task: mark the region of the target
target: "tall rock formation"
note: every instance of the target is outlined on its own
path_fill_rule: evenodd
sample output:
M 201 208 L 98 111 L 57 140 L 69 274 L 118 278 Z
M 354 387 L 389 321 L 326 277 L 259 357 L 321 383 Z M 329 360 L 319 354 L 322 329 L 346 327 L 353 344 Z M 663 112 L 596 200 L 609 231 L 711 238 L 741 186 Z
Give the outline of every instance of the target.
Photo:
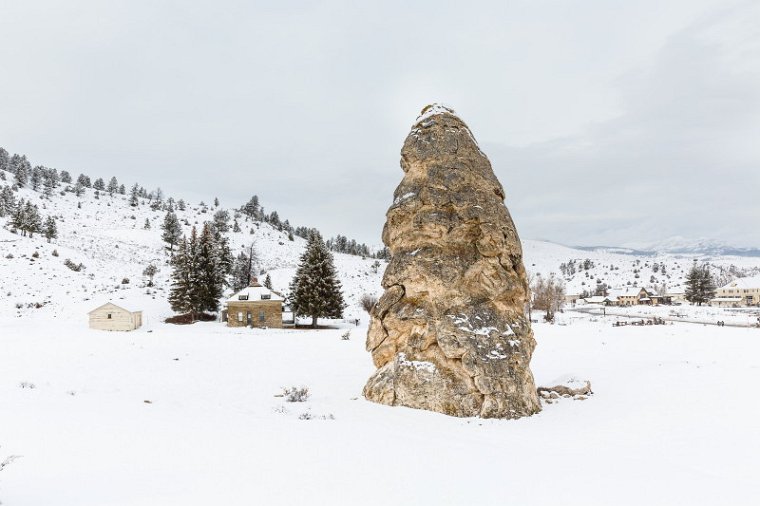
M 437 104 L 424 108 L 405 141 L 401 153 L 401 167 L 405 174 L 394 194 L 394 202 L 388 211 L 382 239 L 393 255 L 383 278 L 384 293 L 373 310 L 366 344 L 377 369 L 364 387 L 365 398 L 380 403 L 429 410 L 462 417 L 518 418 L 539 412 L 540 406 L 529 362 L 536 343 L 524 309 L 528 290 L 520 240 L 504 201 L 504 191 L 466 124 L 452 110 Z

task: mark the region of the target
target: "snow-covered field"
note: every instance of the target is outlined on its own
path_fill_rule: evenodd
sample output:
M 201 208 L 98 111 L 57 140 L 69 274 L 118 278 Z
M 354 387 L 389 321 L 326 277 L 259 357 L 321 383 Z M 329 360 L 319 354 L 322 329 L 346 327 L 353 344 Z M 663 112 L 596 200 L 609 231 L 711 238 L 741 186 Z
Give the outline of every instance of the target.
M 50 505 L 62 506 L 256 504 L 372 505 L 376 504 L 589 505 L 755 504 L 760 490 L 756 465 L 760 442 L 753 388 L 760 380 L 760 330 L 681 324 L 653 327 L 612 328 L 611 321 L 575 315 L 562 325 L 535 324 L 538 346 L 531 365 L 539 385 L 569 373 L 592 380 L 594 395 L 584 401 L 561 399 L 533 417 L 514 421 L 451 418 L 438 414 L 371 404 L 361 397 L 362 386 L 374 368 L 363 346 L 365 327 L 353 328 L 350 341 L 339 338 L 349 327 L 318 331 L 231 329 L 216 323 L 174 326 L 154 322 L 133 333 L 88 331 L 84 317 L 53 319 L 32 315 L 29 320 L 9 317 L 0 320 L 0 458 L 13 454 L 23 455 L 0 473 L 0 498 L 6 506 Z M 288 386 L 308 386 L 312 395 L 306 403 L 290 403 L 275 395 Z
M 13 454 L 22 456 L 0 471 L 0 501 L 7 506 L 64 506 L 256 504 L 587 505 L 755 504 L 760 491 L 755 464 L 760 448 L 759 413 L 751 389 L 760 381 L 760 329 L 719 327 L 681 323 L 643 327 L 611 327 L 616 318 L 568 311 L 557 316 L 557 325 L 535 324 L 538 347 L 531 365 L 539 385 L 547 386 L 567 374 L 591 380 L 595 394 L 587 400 L 560 399 L 535 417 L 513 421 L 452 418 L 433 413 L 375 405 L 362 399 L 361 389 L 374 368 L 364 346 L 367 319 L 357 302 L 364 293 L 379 294 L 384 264 L 375 269 L 374 260 L 335 253 L 335 261 L 348 305 L 345 317 L 363 319 L 360 328 L 333 321 L 334 329 L 321 331 L 232 329 L 216 322 L 174 327 L 161 322 L 172 314 L 166 301 L 170 271 L 158 229 L 165 212 L 151 210 L 146 201 L 132 208 L 123 196 L 95 198 L 91 189 L 80 199 L 69 193 L 44 200 L 35 192 L 23 188 L 16 193 L 59 219 L 59 237 L 50 243 L 38 236 L 27 239 L 0 227 L 0 461 Z M 600 280 L 614 287 L 630 283 L 680 285 L 694 258 L 675 255 L 634 256 L 612 251 L 584 251 L 541 241 L 524 241 L 526 267 L 534 273 L 559 273 L 560 263 L 591 261 L 592 267 L 564 276 L 570 293 L 592 288 Z M 227 234 L 235 254 L 255 240 L 262 271 L 271 275 L 275 289 L 286 291 L 305 243 L 263 223 L 241 221 L 242 232 Z M 86 312 L 108 301 L 144 311 L 144 327 L 129 334 L 88 330 Z M 755 317 L 748 312 L 681 306 L 674 308 L 613 308 L 661 316 L 673 310 L 690 318 L 731 322 Z M 697 257 L 714 265 L 756 270 L 760 258 Z M 284 387 L 307 386 L 312 394 L 306 403 L 290 403 L 278 396 Z M 194 204 L 178 216 L 199 226 L 216 211 Z M 142 271 L 151 261 L 160 267 L 155 288 L 148 288 Z M 65 258 L 87 267 L 76 273 L 63 265 Z M 350 329 L 351 340 L 340 339 Z

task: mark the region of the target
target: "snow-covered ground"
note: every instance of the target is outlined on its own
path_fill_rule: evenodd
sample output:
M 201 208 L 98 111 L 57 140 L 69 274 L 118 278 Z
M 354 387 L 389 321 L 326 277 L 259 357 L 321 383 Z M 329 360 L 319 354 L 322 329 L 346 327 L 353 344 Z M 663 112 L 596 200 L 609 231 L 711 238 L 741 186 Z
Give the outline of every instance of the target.
M 357 303 L 363 293 L 379 294 L 384 264 L 375 270 L 372 259 L 334 254 L 347 302 L 346 318 L 362 318 L 360 328 L 333 321 L 335 329 L 317 331 L 232 329 L 215 322 L 176 327 L 162 323 L 171 313 L 166 300 L 170 270 L 160 237 L 163 211 L 152 211 L 146 202 L 131 208 L 123 196 L 95 198 L 89 189 L 81 199 L 69 194 L 42 201 L 37 193 L 22 188 L 17 195 L 39 204 L 42 215 L 58 216 L 60 236 L 49 244 L 42 237 L 24 238 L 0 227 L 0 463 L 7 455 L 22 455 L 0 472 L 0 500 L 7 506 L 69 505 L 404 504 L 552 504 L 754 504 L 760 491 L 755 469 L 760 440 L 751 388 L 760 380 L 760 329 L 719 327 L 679 323 L 665 326 L 611 327 L 616 318 L 567 311 L 557 316 L 557 325 L 535 324 L 538 347 L 531 365 L 539 385 L 547 386 L 568 375 L 591 380 L 595 394 L 587 400 L 560 399 L 535 417 L 514 421 L 458 419 L 437 414 L 372 404 L 361 398 L 362 386 L 374 369 L 364 346 L 367 319 Z M 526 267 L 534 273 L 559 273 L 559 264 L 589 259 L 593 267 L 565 276 L 569 294 L 594 287 L 598 279 L 612 286 L 650 286 L 650 276 L 673 287 L 680 285 L 694 258 L 676 255 L 634 256 L 612 251 L 584 251 L 541 241 L 523 241 Z M 235 254 L 255 240 L 263 271 L 271 275 L 275 289 L 286 291 L 305 243 L 264 224 L 239 219 L 242 232 L 228 234 Z M 86 312 L 108 301 L 144 311 L 144 327 L 129 334 L 88 330 Z M 673 311 L 709 321 L 753 318 L 750 312 L 680 306 L 673 308 L 613 308 L 659 315 Z M 699 261 L 751 270 L 760 266 L 760 257 L 699 257 Z M 291 386 L 308 386 L 312 395 L 306 403 L 288 403 L 276 394 Z M 178 216 L 199 226 L 216 211 L 193 204 Z M 141 271 L 152 261 L 160 268 L 155 287 L 148 289 Z M 80 273 L 63 266 L 65 258 L 86 266 Z M 666 264 L 666 275 L 653 271 L 653 263 Z M 147 217 L 152 229 L 142 229 Z M 350 329 L 351 340 L 340 339 Z
M 575 314 L 561 325 L 535 324 L 538 347 L 531 365 L 539 385 L 546 385 L 569 373 L 592 381 L 594 395 L 584 401 L 561 399 L 533 417 L 514 421 L 453 418 L 434 413 L 371 404 L 362 398 L 361 389 L 374 368 L 364 346 L 365 327 L 352 328 L 350 341 L 340 337 L 349 327 L 321 331 L 232 329 L 216 323 L 175 326 L 154 322 L 133 333 L 112 333 L 87 330 L 84 316 L 51 320 L 40 312 L 26 318 L 0 318 L 0 458 L 14 453 L 23 456 L 0 472 L 0 501 L 9 506 L 312 504 L 317 505 L 453 504 L 589 505 L 755 504 L 760 490 L 756 461 L 760 446 L 757 405 L 750 389 L 760 381 L 760 330 L 681 324 L 652 327 L 611 327 L 612 320 Z M 306 403 L 289 403 L 276 395 L 289 386 L 308 386 L 312 395 Z

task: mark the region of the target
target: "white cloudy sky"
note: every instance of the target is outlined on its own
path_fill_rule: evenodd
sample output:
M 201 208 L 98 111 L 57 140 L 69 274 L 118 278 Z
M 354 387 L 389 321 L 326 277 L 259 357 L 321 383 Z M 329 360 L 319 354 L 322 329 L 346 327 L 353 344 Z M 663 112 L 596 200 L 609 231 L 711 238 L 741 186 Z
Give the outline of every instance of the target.
M 701 0 L 666 1 L 558 0 L 426 2 L 80 1 L 0 0 L 0 147 L 29 155 L 31 162 L 133 182 L 197 200 L 218 197 L 228 206 L 239 205 L 256 192 L 266 206 L 297 224 L 316 226 L 329 235 L 342 233 L 377 244 L 385 213 L 402 173 L 398 164 L 400 146 L 419 109 L 436 100 L 454 107 L 469 124 L 507 191 L 507 203 L 523 237 L 586 245 L 651 241 L 674 235 L 718 238 L 739 245 L 760 245 L 760 6 L 751 1 Z

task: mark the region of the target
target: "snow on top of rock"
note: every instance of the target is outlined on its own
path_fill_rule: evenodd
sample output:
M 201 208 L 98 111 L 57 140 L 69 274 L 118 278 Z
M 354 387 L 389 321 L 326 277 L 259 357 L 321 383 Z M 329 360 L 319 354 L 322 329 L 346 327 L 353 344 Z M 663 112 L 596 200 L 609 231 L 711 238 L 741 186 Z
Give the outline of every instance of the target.
M 434 103 L 424 107 L 421 112 L 419 116 L 415 120 L 414 126 L 420 125 L 434 116 L 440 114 L 448 114 L 460 118 L 453 109 L 444 105 L 438 103 Z

